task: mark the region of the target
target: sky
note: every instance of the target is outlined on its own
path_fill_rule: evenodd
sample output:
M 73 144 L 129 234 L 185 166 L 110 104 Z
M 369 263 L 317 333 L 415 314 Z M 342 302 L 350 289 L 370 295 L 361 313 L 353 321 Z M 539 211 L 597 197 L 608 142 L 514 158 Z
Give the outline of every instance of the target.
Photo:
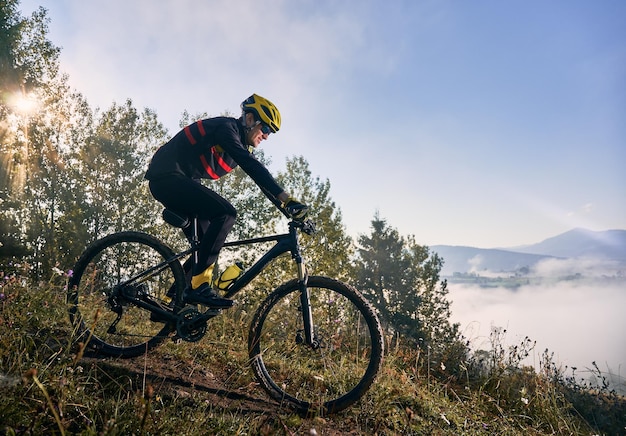
M 283 169 L 287 157 L 304 155 L 314 176 L 331 181 L 331 196 L 340 209 L 349 235 L 369 234 L 375 213 L 403 235 L 412 235 L 422 245 L 464 245 L 484 248 L 507 247 L 536 243 L 579 226 L 592 230 L 626 229 L 626 3 L 622 0 L 487 1 L 435 0 L 236 0 L 109 0 L 105 2 L 66 0 L 22 0 L 20 8 L 25 17 L 42 5 L 51 19 L 49 39 L 61 49 L 60 62 L 71 86 L 83 94 L 93 107 L 106 108 L 130 98 L 137 108 L 151 108 L 173 136 L 183 111 L 216 115 L 229 111 L 238 115 L 240 102 L 254 92 L 272 100 L 282 112 L 282 130 L 262 144 L 274 173 Z

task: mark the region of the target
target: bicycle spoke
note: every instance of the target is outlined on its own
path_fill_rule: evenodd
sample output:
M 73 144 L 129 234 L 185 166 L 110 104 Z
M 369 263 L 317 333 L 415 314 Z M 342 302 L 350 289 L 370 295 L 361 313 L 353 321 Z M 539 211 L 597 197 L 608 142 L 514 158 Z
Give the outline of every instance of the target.
M 346 407 L 361 397 L 373 379 L 382 359 L 382 339 L 377 321 L 372 321 L 371 314 L 355 303 L 354 297 L 350 292 L 346 295 L 326 287 L 329 281 L 316 286 L 309 286 L 314 327 L 314 338 L 320 344 L 318 349 L 304 343 L 302 315 L 297 287 L 277 295 L 269 305 L 261 310 L 263 318 L 253 334 L 254 340 L 259 344 L 253 344 L 253 367 L 265 386 L 275 398 L 292 402 L 296 407 L 317 410 L 325 413 L 332 409 L 336 411 Z
M 87 250 L 75 269 L 70 291 L 70 300 L 76 323 L 86 332 L 92 334 L 92 344 L 104 353 L 129 356 L 140 353 L 166 337 L 171 330 L 171 326 L 150 321 L 151 312 L 134 304 L 131 300 L 152 301 L 167 307 L 170 300 L 165 294 L 175 284 L 177 273 L 182 278 L 182 269 L 178 263 L 166 264 L 158 268 L 152 268 L 171 257 L 171 251 L 150 236 L 131 232 L 125 232 L 105 238 Z

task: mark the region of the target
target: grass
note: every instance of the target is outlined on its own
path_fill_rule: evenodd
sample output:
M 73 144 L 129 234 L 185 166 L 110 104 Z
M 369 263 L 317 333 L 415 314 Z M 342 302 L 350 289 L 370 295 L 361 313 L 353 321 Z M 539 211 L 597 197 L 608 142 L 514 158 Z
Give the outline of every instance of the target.
M 499 331 L 492 338 L 492 350 L 464 356 L 445 358 L 391 336 L 387 340 L 387 353 L 381 374 L 372 388 L 358 404 L 344 412 L 324 418 L 300 416 L 272 403 L 257 386 L 248 364 L 246 341 L 250 315 L 244 311 L 233 311 L 210 322 L 208 335 L 196 344 L 167 342 L 146 356 L 131 360 L 97 359 L 86 358 L 68 319 L 65 303 L 65 276 L 59 275 L 49 282 L 32 285 L 16 277 L 4 280 L 0 293 L 0 430 L 5 434 L 119 435 L 134 434 L 339 434 L 546 435 L 626 434 L 626 400 L 611 390 L 608 384 L 588 385 L 580 382 L 574 374 L 566 376 L 547 350 L 542 356 L 539 370 L 523 366 L 524 355 L 532 351 L 533 343 L 528 338 L 515 347 L 505 348 Z M 603 378 L 596 366 L 598 380 Z

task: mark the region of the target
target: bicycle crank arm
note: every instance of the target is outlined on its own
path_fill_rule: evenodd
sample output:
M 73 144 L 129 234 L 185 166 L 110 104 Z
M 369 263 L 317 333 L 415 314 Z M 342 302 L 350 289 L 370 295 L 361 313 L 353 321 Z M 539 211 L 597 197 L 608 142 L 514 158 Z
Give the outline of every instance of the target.
M 201 313 L 202 314 L 198 317 L 196 322 L 206 322 L 216 316 L 221 314 L 221 309 L 213 308 L 208 308 L 205 312 Z

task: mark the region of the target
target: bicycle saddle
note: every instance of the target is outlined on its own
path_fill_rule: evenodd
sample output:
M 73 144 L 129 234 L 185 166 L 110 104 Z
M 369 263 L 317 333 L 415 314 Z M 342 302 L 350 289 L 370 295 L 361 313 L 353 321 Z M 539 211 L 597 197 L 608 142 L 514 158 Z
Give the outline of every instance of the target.
M 162 216 L 165 222 L 175 227 L 180 228 L 187 228 L 190 224 L 190 218 L 185 214 L 174 211 L 166 208 L 162 211 Z

